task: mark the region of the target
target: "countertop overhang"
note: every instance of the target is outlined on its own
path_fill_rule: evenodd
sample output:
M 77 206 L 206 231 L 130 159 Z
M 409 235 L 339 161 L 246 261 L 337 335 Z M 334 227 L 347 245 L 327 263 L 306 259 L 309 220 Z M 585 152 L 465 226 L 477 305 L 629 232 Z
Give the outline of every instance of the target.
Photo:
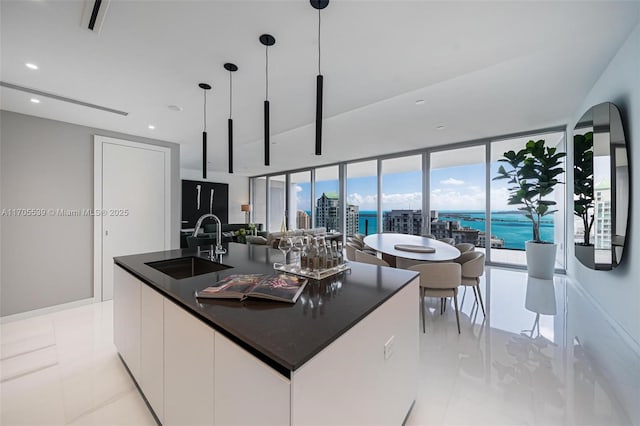
M 273 262 L 282 262 L 282 252 L 265 246 L 228 243 L 228 251 L 221 262 L 234 268 L 183 279 L 175 279 L 147 265 L 151 262 L 200 255 L 196 249 L 181 249 L 125 256 L 113 258 L 115 263 L 136 277 L 224 335 L 287 377 L 306 362 L 346 332 L 418 276 L 417 272 L 351 262 L 351 270 L 321 281 L 310 280 L 295 304 L 263 300 L 249 299 L 243 301 L 218 299 L 196 299 L 195 292 L 212 285 L 224 277 L 232 274 L 273 273 Z

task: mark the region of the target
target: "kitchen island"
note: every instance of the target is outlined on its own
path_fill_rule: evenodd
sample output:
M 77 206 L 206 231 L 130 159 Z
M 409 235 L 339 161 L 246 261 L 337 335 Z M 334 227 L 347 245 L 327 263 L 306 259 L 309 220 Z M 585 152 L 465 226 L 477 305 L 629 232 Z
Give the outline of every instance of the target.
M 121 356 L 159 422 L 168 424 L 401 424 L 410 410 L 417 391 L 418 327 L 418 275 L 414 272 L 352 262 L 350 271 L 322 281 L 310 281 L 295 304 L 258 300 L 195 299 L 194 293 L 231 274 L 273 273 L 272 264 L 283 260 L 281 252 L 262 246 L 228 243 L 228 253 L 216 261 L 229 268 L 199 275 L 175 278 L 151 266 L 159 262 L 208 256 L 191 248 L 143 254 L 115 258 L 114 309 L 114 341 Z

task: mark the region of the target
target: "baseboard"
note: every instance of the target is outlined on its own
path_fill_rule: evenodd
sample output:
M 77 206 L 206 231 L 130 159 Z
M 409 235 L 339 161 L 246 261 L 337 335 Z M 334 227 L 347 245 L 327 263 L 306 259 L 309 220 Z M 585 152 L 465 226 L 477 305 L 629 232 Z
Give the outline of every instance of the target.
M 94 303 L 96 299 L 92 298 L 83 299 L 66 303 L 43 308 L 33 310 L 15 314 L 0 317 L 0 324 L 12 322 L 30 318 L 64 310 L 82 306 Z
M 567 277 L 567 280 L 578 293 L 582 297 L 591 304 L 606 321 L 608 325 L 614 332 L 627 346 L 631 350 L 640 358 L 640 343 L 635 340 L 620 324 L 618 321 L 613 318 L 589 292 L 584 289 L 580 283 L 571 278 Z

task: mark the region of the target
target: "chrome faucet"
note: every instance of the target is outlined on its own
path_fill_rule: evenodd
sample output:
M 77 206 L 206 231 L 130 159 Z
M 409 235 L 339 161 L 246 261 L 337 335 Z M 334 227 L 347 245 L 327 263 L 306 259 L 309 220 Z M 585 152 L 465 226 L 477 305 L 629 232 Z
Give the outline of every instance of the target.
M 210 213 L 203 215 L 197 220 L 193 234 L 193 237 L 196 237 L 199 229 L 203 221 L 208 218 L 213 218 L 216 222 L 216 241 L 215 254 L 218 255 L 225 254 L 227 250 L 223 248 L 221 243 L 222 239 L 221 222 L 219 218 L 215 215 Z

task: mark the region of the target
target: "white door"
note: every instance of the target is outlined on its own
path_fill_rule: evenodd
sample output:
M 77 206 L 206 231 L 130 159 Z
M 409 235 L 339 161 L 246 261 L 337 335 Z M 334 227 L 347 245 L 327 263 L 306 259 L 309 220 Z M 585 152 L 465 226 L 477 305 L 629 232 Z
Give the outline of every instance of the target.
M 101 222 L 102 252 L 102 300 L 110 300 L 113 296 L 113 258 L 118 256 L 164 250 L 168 248 L 169 233 L 167 229 L 169 221 L 167 208 L 169 196 L 169 182 L 167 173 L 169 165 L 169 153 L 167 149 L 150 145 L 127 143 L 105 142 L 100 145 L 102 149 L 102 215 L 95 220 Z

